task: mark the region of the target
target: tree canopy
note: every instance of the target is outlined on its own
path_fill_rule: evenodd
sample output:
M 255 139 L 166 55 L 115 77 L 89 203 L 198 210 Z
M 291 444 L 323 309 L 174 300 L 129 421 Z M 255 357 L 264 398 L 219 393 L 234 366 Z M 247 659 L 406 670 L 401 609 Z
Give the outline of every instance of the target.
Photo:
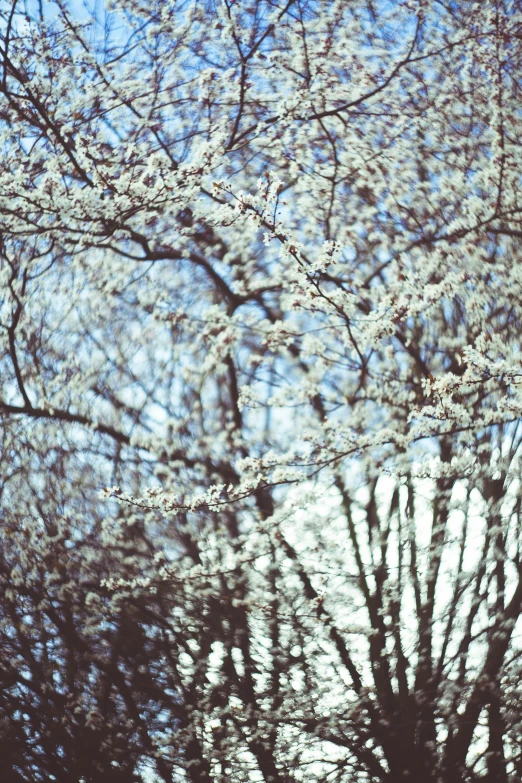
M 9 783 L 404 783 L 514 783 L 522 778 L 522 621 L 521 353 L 522 307 L 522 8 L 517 0 L 207 0 L 111 0 L 105 3 L 0 1 L 0 777 Z

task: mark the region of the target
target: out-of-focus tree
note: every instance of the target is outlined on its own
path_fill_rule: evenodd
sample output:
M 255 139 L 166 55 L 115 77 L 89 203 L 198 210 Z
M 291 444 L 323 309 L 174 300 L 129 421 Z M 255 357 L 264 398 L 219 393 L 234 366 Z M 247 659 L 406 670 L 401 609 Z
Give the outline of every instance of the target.
M 12 783 L 112 781 L 378 783 L 514 783 L 522 777 L 520 684 L 522 587 L 520 454 L 522 286 L 521 109 L 522 13 L 518 2 L 319 0 L 192 2 L 133 0 L 89 4 L 0 1 L 0 407 L 1 445 L 0 658 L 0 773 Z

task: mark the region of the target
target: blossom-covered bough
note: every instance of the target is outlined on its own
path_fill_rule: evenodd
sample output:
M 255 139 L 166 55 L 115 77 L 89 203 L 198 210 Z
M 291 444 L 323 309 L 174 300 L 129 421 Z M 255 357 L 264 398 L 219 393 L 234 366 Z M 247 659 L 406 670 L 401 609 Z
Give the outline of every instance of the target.
M 474 3 L 427 0 L 246 0 L 206 2 L 130 0 L 91 4 L 2 0 L 0 59 L 0 424 L 1 428 L 0 671 L 0 778 L 18 783 L 111 781 L 378 783 L 513 783 L 522 777 L 520 687 L 522 586 L 520 453 L 522 396 L 521 133 L 522 13 L 517 0 Z

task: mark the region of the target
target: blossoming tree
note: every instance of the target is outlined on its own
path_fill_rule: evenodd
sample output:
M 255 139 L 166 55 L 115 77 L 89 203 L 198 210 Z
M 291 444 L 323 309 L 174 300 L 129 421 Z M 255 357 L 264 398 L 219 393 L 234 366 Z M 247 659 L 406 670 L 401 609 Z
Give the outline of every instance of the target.
M 1 0 L 0 91 L 0 387 L 2 539 L 0 554 L 0 770 L 5 781 L 113 781 L 379 783 L 513 783 L 522 777 L 521 731 L 522 496 L 520 487 L 522 275 L 521 133 L 522 13 L 516 0 L 482 3 L 427 0 L 207 0 L 116 0 L 108 5 Z

